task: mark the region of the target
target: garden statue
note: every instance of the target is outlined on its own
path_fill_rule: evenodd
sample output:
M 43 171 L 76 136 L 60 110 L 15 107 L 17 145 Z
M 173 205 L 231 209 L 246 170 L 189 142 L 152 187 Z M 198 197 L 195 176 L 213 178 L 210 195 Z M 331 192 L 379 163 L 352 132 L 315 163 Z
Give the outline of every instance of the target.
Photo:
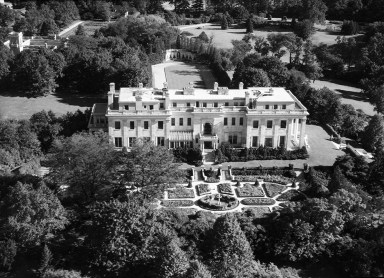
M 240 183 L 241 182 L 237 181 L 236 186 L 239 187 L 240 187 Z
M 190 179 L 188 183 L 188 188 L 192 188 L 192 181 Z
M 221 194 L 219 194 L 221 193 L 217 194 L 218 201 L 218 205 L 221 205 L 220 198 L 221 200 Z

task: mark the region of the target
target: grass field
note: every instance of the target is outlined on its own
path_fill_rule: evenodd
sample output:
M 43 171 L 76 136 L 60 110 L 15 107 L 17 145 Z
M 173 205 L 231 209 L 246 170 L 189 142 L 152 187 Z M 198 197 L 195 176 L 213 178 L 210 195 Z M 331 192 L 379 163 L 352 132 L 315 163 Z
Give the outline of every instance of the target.
M 94 32 L 102 27 L 106 26 L 110 23 L 112 23 L 112 20 L 111 22 L 103 21 L 83 21 L 85 22 L 81 24 L 84 26 L 85 31 L 88 36 L 93 36 Z M 68 37 L 74 35 L 77 29 L 77 27 L 69 31 L 64 33 L 62 36 L 63 37 Z
M 181 89 L 189 84 L 189 82 L 193 82 L 195 88 L 202 88 L 211 89 L 216 79 L 213 75 L 211 69 L 204 65 L 200 64 L 189 64 L 181 62 L 171 62 L 169 66 L 164 69 L 169 89 Z
M 76 95 L 65 95 L 56 93 L 46 97 L 34 98 L 29 98 L 9 92 L 9 93 L 2 92 L 0 95 L 0 119 L 29 119 L 31 115 L 42 110 L 52 110 L 55 114 L 60 115 L 64 114 L 68 112 L 73 112 L 79 109 L 84 110 L 91 107 L 96 102 L 106 102 L 106 100 L 98 96 Z

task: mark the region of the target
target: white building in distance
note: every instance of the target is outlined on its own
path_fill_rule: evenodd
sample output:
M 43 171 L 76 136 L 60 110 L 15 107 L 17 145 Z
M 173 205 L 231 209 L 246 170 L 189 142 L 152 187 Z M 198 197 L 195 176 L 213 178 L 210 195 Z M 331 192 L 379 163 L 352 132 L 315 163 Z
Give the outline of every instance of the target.
M 229 89 L 215 84 L 213 89 L 196 89 L 192 85 L 180 90 L 168 89 L 166 82 L 163 89 L 145 88 L 140 84 L 138 88 L 121 88 L 118 92 L 115 88 L 115 84 L 111 82 L 108 94 L 108 103 L 95 103 L 92 109 L 92 116 L 89 123 L 89 128 L 92 132 L 100 129 L 107 130 L 117 149 L 124 147 L 130 148 L 137 138 L 142 138 L 153 141 L 155 145 L 159 145 L 173 148 L 187 146 L 194 146 L 203 149 L 216 149 L 221 142 L 228 142 L 234 147 L 258 147 L 262 145 L 269 147 L 277 147 L 282 146 L 288 149 L 293 149 L 304 146 L 306 119 L 308 115 L 307 109 L 300 102 L 290 91 L 283 88 L 250 88 L 244 89 L 241 82 L 238 89 Z

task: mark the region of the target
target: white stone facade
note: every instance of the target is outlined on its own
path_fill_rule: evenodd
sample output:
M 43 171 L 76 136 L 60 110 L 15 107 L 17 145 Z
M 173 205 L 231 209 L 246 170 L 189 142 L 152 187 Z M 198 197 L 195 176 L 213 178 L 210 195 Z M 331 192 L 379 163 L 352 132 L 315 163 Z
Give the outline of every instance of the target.
M 94 105 L 89 126 L 91 131 L 102 129 L 108 132 L 117 148 L 131 147 L 136 138 L 145 138 L 152 141 L 157 145 L 161 145 L 173 148 L 180 146 L 196 146 L 202 149 L 216 149 L 221 142 L 228 142 L 235 147 L 257 147 L 261 145 L 273 147 L 283 146 L 288 149 L 305 146 L 305 135 L 306 119 L 308 115 L 307 109 L 301 104 L 291 92 L 281 88 L 253 88 L 243 89 L 241 83 L 239 89 L 229 89 L 225 87 L 220 87 L 215 83 L 214 89 L 196 89 L 190 86 L 180 90 L 168 89 L 166 82 L 163 89 L 144 88 L 141 83 L 138 88 L 121 88 L 119 91 L 115 90 L 115 85 L 111 82 L 108 94 L 108 103 Z

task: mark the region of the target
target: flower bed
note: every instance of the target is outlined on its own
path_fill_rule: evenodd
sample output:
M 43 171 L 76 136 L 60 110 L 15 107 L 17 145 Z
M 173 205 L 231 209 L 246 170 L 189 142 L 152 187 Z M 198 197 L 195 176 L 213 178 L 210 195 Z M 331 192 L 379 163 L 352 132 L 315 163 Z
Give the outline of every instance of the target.
M 197 187 L 198 192 L 200 196 L 208 194 L 210 194 L 210 192 L 209 185 L 204 183 L 202 184 L 198 184 Z
M 261 187 L 260 186 L 256 186 L 248 183 L 246 184 L 244 184 L 244 186 L 236 189 L 238 197 L 265 197 L 264 193 Z
M 231 187 L 230 183 L 223 183 L 218 185 L 218 191 L 223 194 L 225 194 L 234 195 L 234 194 Z
M 180 186 L 178 187 L 177 187 L 173 190 L 168 190 L 168 198 L 171 199 L 179 199 L 190 198 L 194 198 L 195 196 L 194 192 L 192 189 L 188 189 L 184 187 Z
M 248 213 L 252 213 L 254 217 L 266 217 L 270 212 L 269 208 L 267 207 L 246 207 L 241 209 L 243 210 L 241 211 Z
M 290 190 L 280 195 L 276 200 L 281 201 L 299 201 L 303 199 L 303 195 L 301 194 L 296 190 Z
M 218 194 L 213 195 L 205 196 L 198 200 L 197 205 L 204 209 L 216 211 L 223 211 L 232 209 L 237 207 L 239 203 L 239 202 L 236 198 L 231 196 Z M 219 201 L 219 195 L 220 195 L 220 204 Z
M 267 206 L 274 205 L 276 201 L 272 199 L 268 198 L 247 198 L 245 199 L 244 199 L 240 202 L 244 205 L 257 206 Z
M 167 207 L 187 207 L 195 205 L 193 204 L 195 203 L 191 200 L 163 200 L 161 203 L 162 206 Z
M 272 183 L 264 183 L 263 186 L 266 193 L 268 197 L 274 197 L 279 194 L 287 188 L 286 186 L 280 184 Z
M 265 182 L 269 182 L 278 183 L 286 185 L 292 182 L 292 179 L 286 178 L 281 176 L 271 175 L 254 175 L 248 176 L 240 175 L 234 177 L 234 180 L 242 182 L 254 182 L 258 179 L 262 179 Z
M 206 182 L 211 183 L 217 183 L 221 181 L 217 178 L 213 177 L 207 177 Z

